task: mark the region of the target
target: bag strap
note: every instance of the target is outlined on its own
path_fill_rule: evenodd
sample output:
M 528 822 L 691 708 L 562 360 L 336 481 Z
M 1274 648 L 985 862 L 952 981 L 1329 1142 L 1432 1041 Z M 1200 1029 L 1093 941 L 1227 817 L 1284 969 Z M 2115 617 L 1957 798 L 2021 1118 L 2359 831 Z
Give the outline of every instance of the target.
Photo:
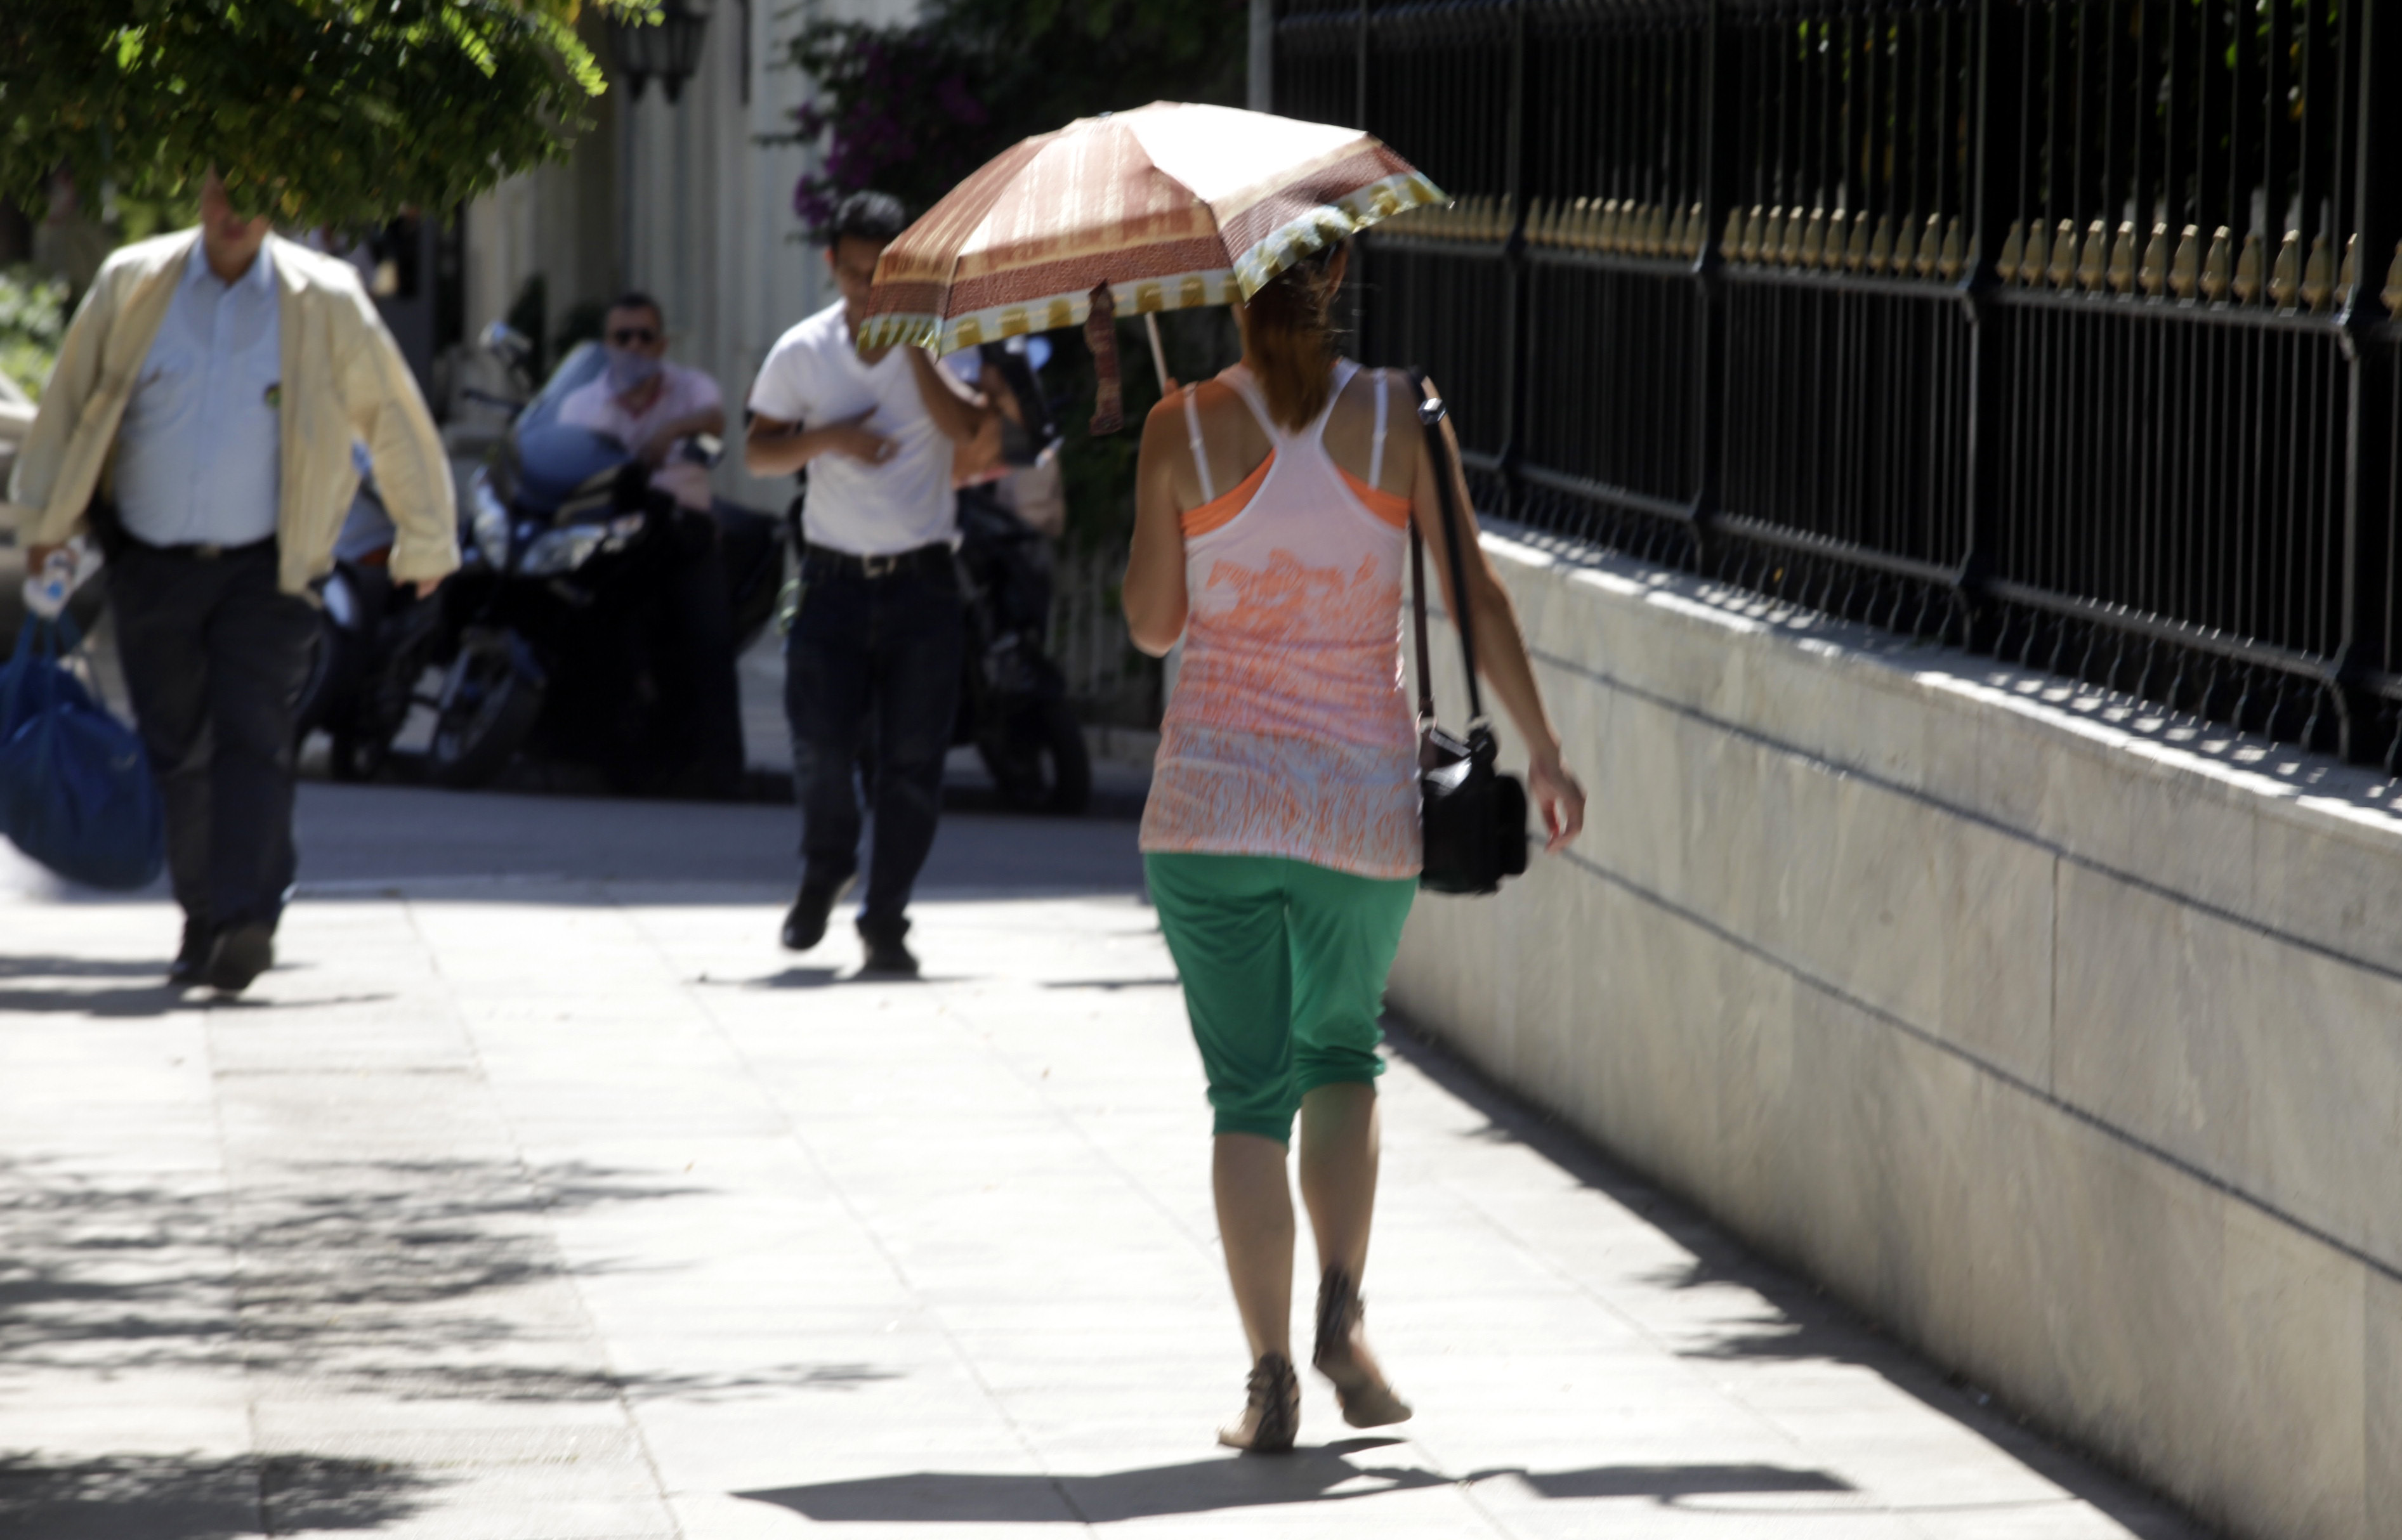
M 1452 614 L 1458 631 L 1470 700 L 1471 726 L 1484 720 L 1474 654 L 1472 614 L 1467 601 L 1456 485 L 1456 470 L 1441 425 L 1447 411 L 1442 399 L 1426 395 L 1424 371 L 1412 368 L 1409 378 L 1435 479 L 1452 587 Z M 1416 658 L 1420 681 L 1419 713 L 1422 719 L 1432 719 L 1434 711 L 1427 635 L 1426 587 L 1421 537 L 1414 516 L 1410 527 Z

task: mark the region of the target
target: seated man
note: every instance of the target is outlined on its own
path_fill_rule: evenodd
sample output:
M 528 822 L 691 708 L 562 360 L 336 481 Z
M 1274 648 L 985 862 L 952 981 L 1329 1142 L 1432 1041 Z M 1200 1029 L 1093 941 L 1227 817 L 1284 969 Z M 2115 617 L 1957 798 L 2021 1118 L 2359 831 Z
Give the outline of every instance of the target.
M 618 297 L 606 314 L 603 337 L 609 363 L 604 374 L 567 395 L 559 404 L 558 420 L 564 425 L 587 428 L 611 437 L 654 467 L 653 484 L 686 507 L 706 513 L 712 506 L 708 465 L 682 452 L 693 434 L 722 434 L 725 424 L 719 387 L 709 374 L 664 361 L 667 345 L 661 309 L 650 296 L 635 290 Z
M 637 786 L 723 799 L 740 794 L 744 766 L 726 553 L 719 520 L 713 517 L 709 465 L 684 451 L 693 435 L 723 433 L 725 422 L 720 388 L 706 372 L 667 363 L 663 313 L 655 298 L 631 291 L 614 302 L 604 321 L 605 372 L 561 400 L 557 421 L 611 437 L 653 467 L 652 485 L 689 513 L 676 524 L 677 538 L 659 543 L 661 591 L 656 639 L 656 674 L 668 694 L 683 708 L 666 712 L 645 763 L 629 767 Z M 641 651 L 651 637 L 628 638 Z

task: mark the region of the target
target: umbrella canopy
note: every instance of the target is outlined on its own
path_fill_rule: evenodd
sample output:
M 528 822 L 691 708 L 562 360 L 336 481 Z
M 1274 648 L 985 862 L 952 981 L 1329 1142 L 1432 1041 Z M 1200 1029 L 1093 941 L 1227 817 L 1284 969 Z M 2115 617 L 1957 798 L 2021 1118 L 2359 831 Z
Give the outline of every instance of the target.
M 885 249 L 859 340 L 863 349 L 907 343 L 946 352 L 1011 336 L 1078 325 L 1096 311 L 1140 313 L 1246 300 L 1293 262 L 1389 215 L 1447 199 L 1429 181 L 1375 139 L 1355 130 L 1210 105 L 1162 103 L 1084 120 L 1020 143 L 970 176 Z

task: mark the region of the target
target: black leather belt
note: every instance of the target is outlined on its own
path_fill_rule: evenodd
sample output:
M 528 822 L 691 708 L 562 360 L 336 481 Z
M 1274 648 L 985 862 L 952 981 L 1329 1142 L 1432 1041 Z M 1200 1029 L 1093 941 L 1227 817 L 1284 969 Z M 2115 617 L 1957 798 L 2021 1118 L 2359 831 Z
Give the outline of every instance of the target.
M 805 567 L 815 567 L 821 571 L 828 569 L 843 575 L 872 579 L 915 573 L 950 571 L 953 548 L 946 543 L 937 543 L 890 555 L 861 556 L 809 543 L 804 547 Z
M 214 560 L 229 557 L 237 557 L 266 549 L 275 543 L 276 537 L 272 535 L 252 542 L 230 545 L 210 543 L 192 543 L 171 544 L 157 544 L 128 534 L 126 539 L 145 551 L 202 560 Z

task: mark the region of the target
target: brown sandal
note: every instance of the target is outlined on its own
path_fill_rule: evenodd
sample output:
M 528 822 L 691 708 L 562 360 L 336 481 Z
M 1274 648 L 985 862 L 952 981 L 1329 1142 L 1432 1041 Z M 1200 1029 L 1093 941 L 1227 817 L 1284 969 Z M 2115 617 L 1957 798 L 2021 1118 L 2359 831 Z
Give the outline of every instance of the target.
M 1248 1404 L 1240 1421 L 1218 1432 L 1220 1444 L 1254 1453 L 1278 1454 L 1291 1452 L 1297 1434 L 1300 1393 L 1296 1371 L 1287 1354 L 1271 1352 L 1259 1359 L 1247 1381 Z
M 1322 1277 L 1318 1304 L 1313 1366 L 1332 1382 L 1346 1423 L 1360 1428 L 1382 1426 L 1407 1421 L 1414 1415 L 1414 1409 L 1396 1395 L 1388 1384 L 1361 1366 L 1352 1349 L 1352 1338 L 1363 1320 L 1364 1309 L 1354 1281 L 1342 1266 L 1328 1268 Z

